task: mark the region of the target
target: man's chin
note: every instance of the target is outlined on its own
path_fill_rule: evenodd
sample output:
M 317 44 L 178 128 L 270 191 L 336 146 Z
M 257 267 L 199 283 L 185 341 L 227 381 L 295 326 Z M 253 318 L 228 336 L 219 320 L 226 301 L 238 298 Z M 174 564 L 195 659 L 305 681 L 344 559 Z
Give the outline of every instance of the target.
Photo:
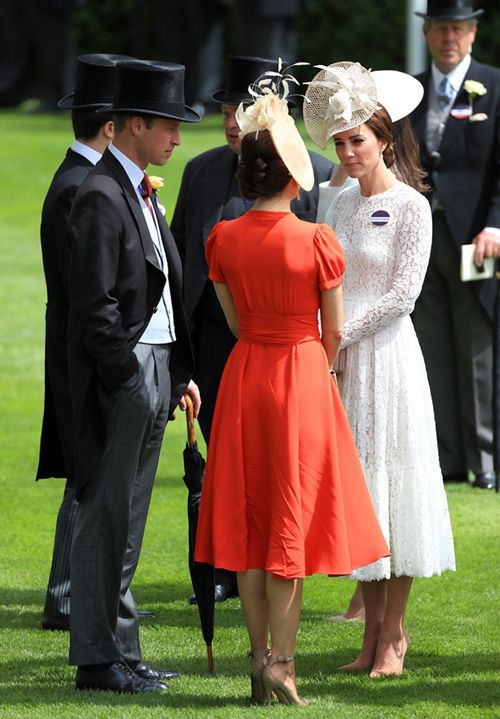
M 238 139 L 238 141 L 234 141 L 228 140 L 228 145 L 231 150 L 236 154 L 239 155 L 240 153 L 241 147 L 241 143 Z

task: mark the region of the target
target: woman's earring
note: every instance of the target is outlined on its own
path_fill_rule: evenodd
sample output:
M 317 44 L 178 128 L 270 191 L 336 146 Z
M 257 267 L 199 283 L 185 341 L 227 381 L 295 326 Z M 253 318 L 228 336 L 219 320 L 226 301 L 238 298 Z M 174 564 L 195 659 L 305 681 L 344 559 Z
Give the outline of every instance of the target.
M 299 188 L 296 195 L 296 199 L 300 201 L 301 197 L 301 189 L 299 186 Z

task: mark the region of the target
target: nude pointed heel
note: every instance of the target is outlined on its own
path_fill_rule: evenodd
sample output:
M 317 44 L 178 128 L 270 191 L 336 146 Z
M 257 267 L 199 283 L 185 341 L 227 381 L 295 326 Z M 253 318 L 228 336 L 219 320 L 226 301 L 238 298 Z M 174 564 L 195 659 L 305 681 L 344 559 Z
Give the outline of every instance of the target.
M 251 702 L 258 704 L 269 704 L 271 701 L 271 694 L 264 685 L 263 680 L 263 672 L 271 651 L 268 647 L 247 652 L 248 656 L 252 660 L 251 676 Z
M 295 662 L 295 656 L 271 656 L 263 670 L 263 682 L 269 696 L 274 692 L 280 703 L 300 705 L 305 706 L 310 704 L 309 700 L 299 697 L 295 689 L 295 695 L 290 688 L 281 681 L 272 676 L 271 670 L 274 664 L 279 663 Z

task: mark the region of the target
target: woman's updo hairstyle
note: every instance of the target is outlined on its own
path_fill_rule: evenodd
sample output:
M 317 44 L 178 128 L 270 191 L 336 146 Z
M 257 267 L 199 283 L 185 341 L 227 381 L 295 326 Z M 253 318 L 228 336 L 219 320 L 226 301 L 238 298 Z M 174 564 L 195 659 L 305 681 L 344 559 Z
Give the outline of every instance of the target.
M 266 198 L 274 196 L 284 189 L 290 180 L 291 176 L 286 166 L 277 153 L 268 130 L 263 130 L 258 133 L 257 139 L 253 132 L 244 136 L 241 143 L 241 153 L 237 171 L 237 176 L 242 196 L 248 200 L 254 200 L 258 198 Z

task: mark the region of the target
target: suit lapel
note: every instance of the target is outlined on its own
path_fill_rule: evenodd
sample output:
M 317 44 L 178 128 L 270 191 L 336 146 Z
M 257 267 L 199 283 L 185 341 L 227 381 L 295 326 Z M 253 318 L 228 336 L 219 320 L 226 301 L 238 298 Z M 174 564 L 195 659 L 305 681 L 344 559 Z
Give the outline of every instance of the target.
M 439 150 L 440 153 L 443 158 L 447 157 L 449 153 L 455 151 L 457 141 L 462 134 L 468 122 L 468 118 L 460 119 L 456 119 L 452 114 L 453 110 L 458 107 L 469 103 L 469 98 L 464 89 L 464 84 L 467 79 L 476 79 L 480 73 L 478 65 L 474 59 L 471 59 L 471 62 L 462 84 L 456 96 L 453 107 L 448 117 Z
M 125 199 L 138 230 L 145 258 L 150 263 L 157 269 L 161 271 L 149 230 L 146 222 L 144 218 L 143 211 L 138 198 L 136 188 L 133 187 L 127 174 L 122 166 L 109 150 L 106 150 L 103 156 L 103 160 L 107 165 L 122 187 Z

